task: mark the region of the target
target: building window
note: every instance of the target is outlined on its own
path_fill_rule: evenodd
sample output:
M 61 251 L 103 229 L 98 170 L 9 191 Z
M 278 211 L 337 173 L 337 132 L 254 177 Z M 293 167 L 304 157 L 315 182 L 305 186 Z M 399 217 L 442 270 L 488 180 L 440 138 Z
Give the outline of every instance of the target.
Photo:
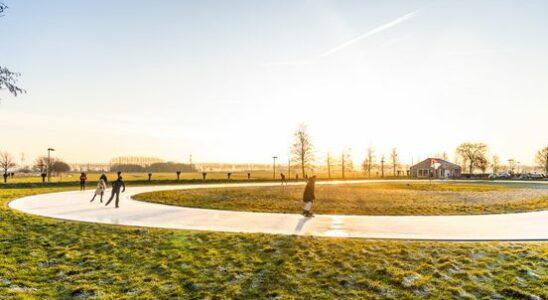
M 429 175 L 429 170 L 427 169 L 419 169 L 418 172 L 418 176 L 421 177 L 428 177 Z

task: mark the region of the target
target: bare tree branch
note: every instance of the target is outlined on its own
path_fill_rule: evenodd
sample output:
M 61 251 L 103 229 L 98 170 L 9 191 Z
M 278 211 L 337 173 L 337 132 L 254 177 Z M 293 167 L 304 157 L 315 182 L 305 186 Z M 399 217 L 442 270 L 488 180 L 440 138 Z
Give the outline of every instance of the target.
M 8 6 L 1 2 L 0 3 L 0 17 L 4 16 L 3 15 L 3 13 L 8 7 Z
M 12 94 L 15 96 L 17 96 L 22 93 L 25 93 L 26 91 L 16 85 L 17 81 L 17 77 L 19 77 L 20 73 L 10 71 L 10 70 L 4 67 L 0 66 L 0 91 L 6 89 Z
M 19 77 L 20 73 L 10 71 L 10 70 L 5 67 L 0 66 L 0 91 L 6 89 L 15 96 L 22 93 L 25 93 L 26 91 L 16 85 L 17 81 L 17 77 Z M 2 17 L 4 11 L 9 7 L 2 2 L 0 2 L 0 17 Z

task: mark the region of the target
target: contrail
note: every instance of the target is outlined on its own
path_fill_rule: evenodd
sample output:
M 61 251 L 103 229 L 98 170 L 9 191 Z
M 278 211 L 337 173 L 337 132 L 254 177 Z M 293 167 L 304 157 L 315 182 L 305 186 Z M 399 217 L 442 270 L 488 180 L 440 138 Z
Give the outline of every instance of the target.
M 359 36 L 337 46 L 327 51 L 320 55 L 320 57 L 326 57 L 331 55 L 361 40 L 369 37 L 395 26 L 407 21 L 414 17 L 420 10 L 417 10 L 399 17 L 392 21 L 374 28 L 371 30 Z

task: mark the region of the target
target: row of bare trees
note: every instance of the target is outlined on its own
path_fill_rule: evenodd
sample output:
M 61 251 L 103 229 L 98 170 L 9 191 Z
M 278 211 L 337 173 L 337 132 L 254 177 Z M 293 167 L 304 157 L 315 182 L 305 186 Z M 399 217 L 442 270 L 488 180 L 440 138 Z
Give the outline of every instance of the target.
M 488 146 L 483 143 L 463 143 L 457 147 L 456 151 L 457 157 L 461 160 L 460 162 L 467 170 L 471 175 L 475 170 L 479 170 L 485 173 L 489 167 L 496 174 L 502 166 L 499 156 L 495 155 L 489 160 L 487 155 L 488 151 Z M 548 174 L 548 146 L 547 146 L 537 151 L 535 158 L 536 167 L 540 168 L 546 174 Z M 512 172 L 517 162 L 513 159 L 508 159 L 508 168 Z
M 316 160 L 314 147 L 312 142 L 306 125 L 300 124 L 294 134 L 294 142 L 291 146 L 290 151 L 291 156 L 290 160 L 292 165 L 299 168 L 303 177 L 306 177 L 308 171 L 312 171 Z M 326 158 L 326 167 L 329 178 L 335 169 L 339 169 L 341 173 L 342 178 L 345 178 L 346 174 L 354 170 L 353 161 L 349 150 L 343 150 L 340 156 L 335 156 L 328 152 Z M 368 147 L 362 167 L 366 175 L 371 176 L 372 169 L 376 167 L 375 152 L 373 147 Z M 400 166 L 399 155 L 396 148 L 393 148 L 390 154 L 390 163 L 393 175 L 397 175 L 397 170 Z M 385 157 L 383 154 L 380 158 L 381 176 L 384 176 L 384 168 L 389 165 L 385 163 Z
M 48 157 L 44 156 L 36 158 L 32 167 L 33 170 L 40 173 L 45 173 L 49 170 L 51 172 L 58 174 L 68 172 L 70 171 L 70 166 L 66 163 L 60 159 L 52 157 L 48 161 Z M 8 152 L 4 151 L 0 151 L 0 169 L 3 175 L 4 183 L 6 183 L 9 176 L 17 166 L 16 160 L 13 155 Z
M 492 156 L 491 160 L 488 159 L 488 146 L 484 143 L 471 143 L 467 142 L 459 145 L 456 149 L 456 159 L 471 175 L 475 170 L 479 170 L 485 173 L 489 167 L 496 173 L 501 167 L 500 158 L 496 155 Z M 306 177 L 307 171 L 313 171 L 315 160 L 315 150 L 306 125 L 300 124 L 294 134 L 294 142 L 290 149 L 292 165 L 299 167 L 303 177 Z M 387 162 L 385 155 L 381 154 L 378 161 L 373 147 L 368 147 L 366 151 L 362 166 L 365 175 L 370 177 L 373 169 L 380 170 L 382 178 L 385 174 L 385 169 L 387 166 L 391 167 L 393 176 L 401 174 L 397 171 L 401 166 L 398 152 L 396 148 L 392 149 L 389 155 L 389 159 Z M 343 151 L 340 156 L 334 156 L 327 152 L 326 165 L 329 178 L 336 167 L 341 170 L 342 178 L 345 178 L 345 172 L 353 170 L 352 159 L 348 151 Z M 545 174 L 548 174 L 548 147 L 545 147 L 538 151 L 535 158 L 535 163 L 543 170 Z M 436 155 L 436 158 L 448 159 L 446 152 Z

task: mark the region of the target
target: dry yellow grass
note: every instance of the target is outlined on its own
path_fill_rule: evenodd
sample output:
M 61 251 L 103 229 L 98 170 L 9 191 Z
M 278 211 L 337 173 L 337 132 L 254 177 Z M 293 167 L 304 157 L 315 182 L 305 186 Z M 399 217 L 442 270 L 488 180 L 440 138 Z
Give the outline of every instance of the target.
M 479 214 L 515 212 L 548 209 L 548 185 L 540 185 L 533 188 L 524 185 L 492 183 L 434 183 L 430 184 L 426 181 L 409 183 L 376 183 L 333 185 L 317 185 L 316 190 L 317 199 L 314 205 L 314 212 L 323 214 L 399 215 Z M 288 187 L 260 187 L 182 190 L 154 192 L 137 195 L 136 199 L 159 203 L 182 206 L 245 211 L 297 213 L 302 212 L 302 186 L 290 186 Z

